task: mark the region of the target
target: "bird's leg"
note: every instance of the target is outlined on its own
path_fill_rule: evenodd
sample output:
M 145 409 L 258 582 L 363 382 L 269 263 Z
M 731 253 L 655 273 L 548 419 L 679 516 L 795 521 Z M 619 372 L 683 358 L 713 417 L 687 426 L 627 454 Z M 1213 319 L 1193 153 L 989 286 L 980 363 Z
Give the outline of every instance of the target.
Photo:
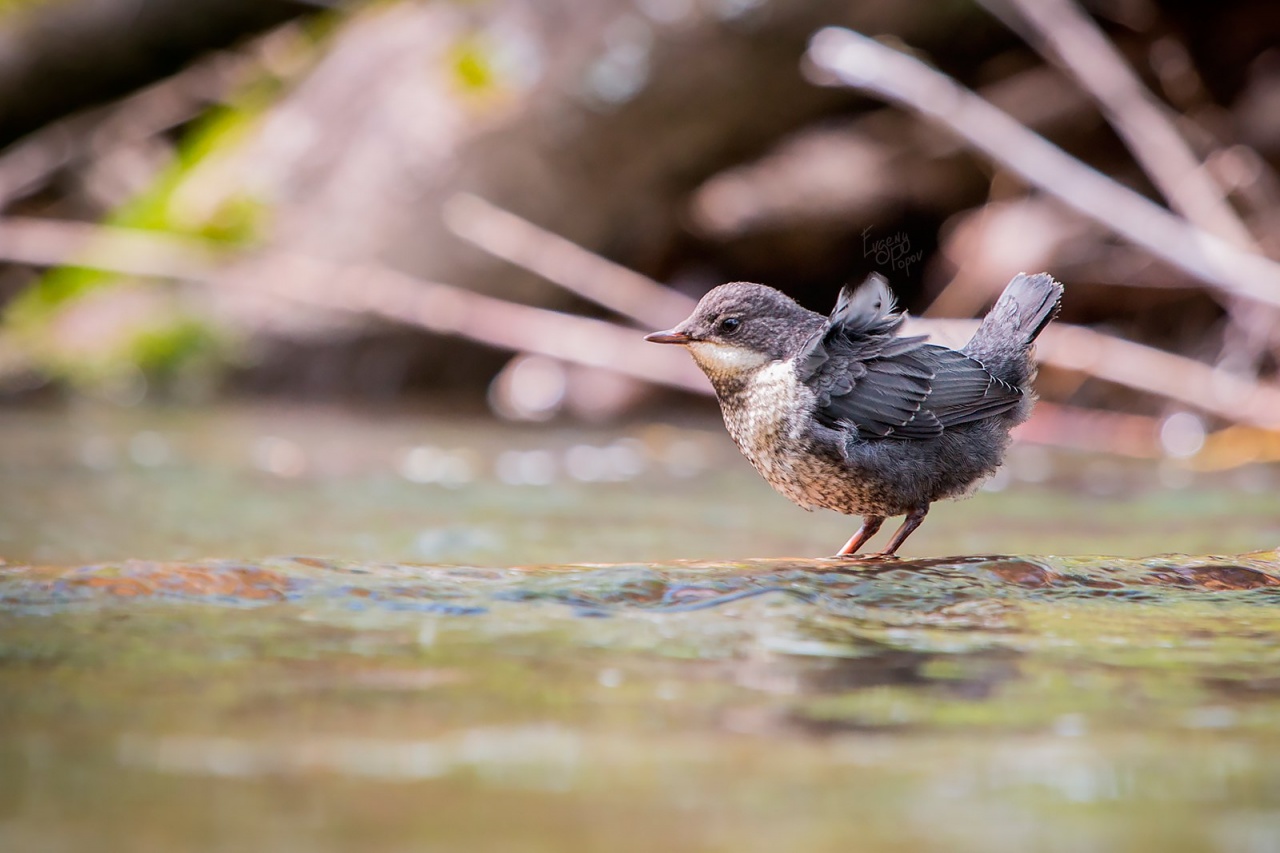
M 889 557 L 894 555 L 897 550 L 914 531 L 920 526 L 928 512 L 929 507 L 927 504 L 910 510 L 903 523 L 892 537 L 886 550 L 874 556 L 883 557 Z
M 885 520 L 883 516 L 866 515 L 859 529 L 840 550 L 836 555 L 838 557 L 849 556 L 854 554 L 873 536 L 877 533 Z

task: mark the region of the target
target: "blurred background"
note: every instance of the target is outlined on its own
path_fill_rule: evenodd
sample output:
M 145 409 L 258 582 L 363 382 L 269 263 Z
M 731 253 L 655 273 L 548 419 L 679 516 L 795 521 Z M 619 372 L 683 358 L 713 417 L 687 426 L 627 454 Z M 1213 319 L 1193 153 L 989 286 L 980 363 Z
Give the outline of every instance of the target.
M 1116 491 L 1118 459 L 1145 460 L 1157 487 L 1186 487 L 1197 475 L 1225 473 L 1256 493 L 1273 484 L 1269 463 L 1280 458 L 1280 267 L 1272 259 L 1280 249 L 1280 9 L 1270 2 L 935 0 L 516 0 L 344 3 L 321 0 L 8 0 L 0 5 L 0 383 L 10 473 L 40 456 L 33 446 L 61 430 L 62 460 L 92 474 L 115 466 L 160 467 L 181 457 L 163 419 L 219 424 L 220 412 L 253 410 L 235 459 L 252 470 L 286 478 L 322 471 L 303 439 L 277 425 L 362 412 L 367 423 L 396 413 L 429 434 L 433 424 L 549 423 L 569 435 L 548 462 L 510 457 L 513 432 L 494 432 L 491 452 L 415 441 L 408 430 L 377 464 L 411 482 L 624 480 L 647 468 L 702 470 L 725 464 L 708 385 L 683 354 L 641 343 L 641 332 L 671 325 L 710 287 L 731 279 L 767 282 L 826 314 L 840 286 L 880 271 L 928 334 L 957 345 L 1015 272 L 1047 270 L 1067 284 L 1064 312 L 1040 344 L 1042 406 L 1019 435 L 1024 445 L 1107 457 L 1088 469 L 1096 492 Z M 815 32 L 841 26 L 874 37 L 841 54 L 835 41 L 808 50 Z M 691 439 L 664 443 L 639 426 L 654 420 L 694 428 Z M 349 449 L 385 441 L 335 421 Z M 1021 480 L 1047 480 L 1045 455 L 1036 451 Z M 571 462 L 575 428 L 600 432 Z M 637 456 L 603 450 L 622 437 Z
M 0 851 L 377 851 L 771 853 L 1280 852 L 1280 130 L 1280 2 L 1241 0 L 0 0 Z M 730 443 L 704 378 L 685 353 L 641 339 L 684 318 L 697 296 L 726 280 L 764 281 L 825 315 L 843 284 L 885 274 L 919 331 L 958 345 L 1016 272 L 1048 271 L 1067 285 L 1063 312 L 1038 341 L 1040 402 L 998 474 L 971 500 L 938 506 L 892 564 L 822 562 L 858 525 L 832 512 L 806 514 L 770 490 Z

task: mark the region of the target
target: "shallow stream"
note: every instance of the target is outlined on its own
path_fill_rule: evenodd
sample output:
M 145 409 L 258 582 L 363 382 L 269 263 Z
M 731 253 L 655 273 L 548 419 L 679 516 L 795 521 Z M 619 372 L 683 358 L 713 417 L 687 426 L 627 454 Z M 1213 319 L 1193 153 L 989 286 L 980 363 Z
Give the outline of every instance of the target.
M 515 428 L 429 413 L 358 415 L 315 409 L 241 409 L 212 412 L 98 411 L 0 414 L 0 740 L 0 850 L 27 851 L 852 851 L 1280 851 L 1280 484 L 1268 467 L 1211 475 L 1166 466 L 1017 448 L 1004 479 L 967 502 L 938 506 L 895 563 L 813 560 L 844 541 L 856 521 L 794 509 L 757 480 L 712 421 L 589 430 Z

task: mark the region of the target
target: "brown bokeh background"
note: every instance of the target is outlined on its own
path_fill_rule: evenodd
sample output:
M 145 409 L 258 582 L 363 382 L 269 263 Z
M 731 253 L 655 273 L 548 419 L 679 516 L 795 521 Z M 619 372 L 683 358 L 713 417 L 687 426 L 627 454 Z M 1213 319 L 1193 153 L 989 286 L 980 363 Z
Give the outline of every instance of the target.
M 0 305 L 0 400 L 12 406 L 86 396 L 123 404 L 254 396 L 367 401 L 442 401 L 515 419 L 609 420 L 669 406 L 705 406 L 705 383 L 680 356 L 640 344 L 638 332 L 677 321 L 691 300 L 723 280 L 762 280 L 825 313 L 841 284 L 881 271 L 927 332 L 952 340 L 982 313 L 1014 272 L 1046 269 L 1068 285 L 1063 315 L 1042 344 L 1041 411 L 1023 437 L 1137 455 L 1213 453 L 1212 468 L 1277 457 L 1280 266 L 1276 265 L 1280 184 L 1280 10 L 1264 1 L 1206 4 L 1146 1 L 819 2 L 814 0 L 501 0 L 471 3 L 249 3 L 242 0 L 29 0 L 0 5 Z

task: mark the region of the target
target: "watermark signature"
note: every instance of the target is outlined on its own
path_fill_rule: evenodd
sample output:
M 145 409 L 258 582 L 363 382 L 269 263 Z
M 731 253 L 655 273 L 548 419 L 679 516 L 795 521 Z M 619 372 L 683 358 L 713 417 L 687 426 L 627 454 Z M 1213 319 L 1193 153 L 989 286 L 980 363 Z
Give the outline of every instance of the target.
M 872 227 L 868 226 L 862 233 L 864 258 L 872 258 L 875 266 L 907 274 L 912 266 L 922 260 L 923 250 L 913 252 L 909 235 L 901 230 L 890 236 L 877 238 L 872 236 Z

